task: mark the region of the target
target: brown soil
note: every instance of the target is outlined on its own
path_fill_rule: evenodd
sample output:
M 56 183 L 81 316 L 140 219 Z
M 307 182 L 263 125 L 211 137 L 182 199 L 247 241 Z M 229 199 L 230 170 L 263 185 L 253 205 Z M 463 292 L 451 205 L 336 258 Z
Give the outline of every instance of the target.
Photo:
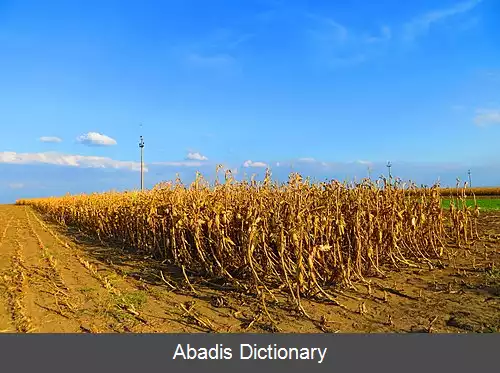
M 500 213 L 483 213 L 479 220 L 482 239 L 469 250 L 450 248 L 455 255 L 426 266 L 388 271 L 386 278 L 371 278 L 371 285 L 358 284 L 356 289 L 334 290 L 339 305 L 317 301 L 303 301 L 302 305 L 310 318 L 300 315 L 284 295 L 266 299 L 268 315 L 254 296 L 236 291 L 229 285 L 216 280 L 208 281 L 162 264 L 147 256 L 99 243 L 80 232 L 60 227 L 46 221 L 31 209 L 24 206 L 2 205 L 0 209 L 0 331 L 4 332 L 87 333 L 112 332 L 264 332 L 276 331 L 297 333 L 336 332 L 437 332 L 448 333 L 500 331 Z

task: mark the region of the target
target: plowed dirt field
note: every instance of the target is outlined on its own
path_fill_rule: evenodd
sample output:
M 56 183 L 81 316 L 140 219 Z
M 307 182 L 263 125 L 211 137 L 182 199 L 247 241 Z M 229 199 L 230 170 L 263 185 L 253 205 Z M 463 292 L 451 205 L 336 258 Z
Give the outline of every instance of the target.
M 268 298 L 267 307 L 268 315 L 254 295 L 238 292 L 227 284 L 203 279 L 127 249 L 105 245 L 80 232 L 52 224 L 27 206 L 0 205 L 0 332 L 72 333 L 133 332 L 290 332 L 294 333 L 339 332 L 500 332 L 500 212 L 483 213 L 480 217 L 480 232 L 482 239 L 470 251 L 454 248 L 455 257 L 420 267 L 388 272 L 387 278 L 371 278 L 371 285 L 359 284 L 356 289 L 336 289 L 338 305 L 315 301 L 304 301 L 303 305 L 310 318 L 298 314 L 284 296 L 277 294 L 275 300 Z

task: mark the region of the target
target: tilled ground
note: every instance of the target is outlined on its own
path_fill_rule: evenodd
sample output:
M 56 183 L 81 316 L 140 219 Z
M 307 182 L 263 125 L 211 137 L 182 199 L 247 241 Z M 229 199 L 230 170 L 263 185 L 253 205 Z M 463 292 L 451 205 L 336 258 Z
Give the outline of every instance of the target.
M 76 333 L 131 332 L 139 333 L 158 332 L 268 332 L 276 331 L 297 333 L 374 332 L 438 332 L 447 333 L 500 331 L 500 213 L 483 213 L 480 217 L 480 233 L 483 239 L 470 250 L 451 248 L 453 255 L 431 265 L 388 271 L 386 278 L 372 278 L 370 285 L 360 284 L 354 289 L 335 289 L 337 304 L 315 301 L 302 301 L 303 306 L 310 318 L 300 315 L 284 295 L 276 294 L 276 299 L 268 298 L 265 310 L 260 299 L 237 291 L 227 284 L 200 278 L 189 272 L 172 268 L 149 257 L 99 243 L 81 233 L 51 224 L 27 206 L 2 205 L 0 209 L 0 332 Z

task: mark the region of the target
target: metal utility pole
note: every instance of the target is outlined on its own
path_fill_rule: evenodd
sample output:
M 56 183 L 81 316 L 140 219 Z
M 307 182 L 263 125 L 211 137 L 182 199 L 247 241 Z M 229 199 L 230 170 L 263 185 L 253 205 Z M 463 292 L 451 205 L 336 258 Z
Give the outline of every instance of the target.
M 143 136 L 140 136 L 140 140 L 139 144 L 141 156 L 141 191 L 143 191 L 144 187 L 143 167 L 143 151 L 144 145 Z
M 469 183 L 469 187 L 472 188 L 471 177 L 471 171 L 469 168 L 468 173 Z
M 371 166 L 369 166 L 367 167 L 368 175 L 368 179 L 372 180 L 371 179 L 371 173 L 372 169 Z
M 388 161 L 387 164 L 386 168 L 387 166 L 389 174 L 389 179 L 392 179 L 391 170 L 392 165 L 390 161 Z

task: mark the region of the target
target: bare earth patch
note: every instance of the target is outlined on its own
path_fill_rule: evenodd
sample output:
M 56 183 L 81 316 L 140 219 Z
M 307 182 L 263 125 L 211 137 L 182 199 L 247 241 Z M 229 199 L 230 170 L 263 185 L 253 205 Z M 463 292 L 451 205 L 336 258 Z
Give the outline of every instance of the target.
M 481 213 L 479 220 L 480 241 L 469 250 L 453 248 L 453 255 L 419 268 L 403 268 L 387 271 L 386 277 L 371 278 L 371 284 L 357 284 L 355 289 L 334 289 L 335 301 L 302 300 L 302 306 L 310 318 L 301 315 L 283 293 L 267 297 L 265 304 L 250 293 L 246 294 L 217 279 L 205 279 L 127 249 L 107 246 L 75 230 L 66 229 L 48 222 L 27 206 L 2 205 L 0 211 L 0 332 L 60 332 L 64 333 L 135 332 L 258 332 L 326 333 L 347 332 L 425 332 L 457 333 L 474 332 L 498 332 L 500 328 L 500 212 Z

